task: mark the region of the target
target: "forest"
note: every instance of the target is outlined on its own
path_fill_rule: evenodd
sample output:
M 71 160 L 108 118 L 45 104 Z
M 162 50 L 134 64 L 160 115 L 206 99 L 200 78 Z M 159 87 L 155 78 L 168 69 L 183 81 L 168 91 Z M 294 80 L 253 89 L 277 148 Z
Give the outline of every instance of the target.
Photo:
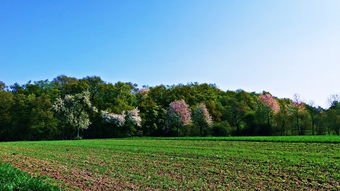
M 159 85 L 152 87 L 144 86 L 139 89 L 137 84 L 124 82 L 110 83 L 103 81 L 100 77 L 94 76 L 79 79 L 62 75 L 50 81 L 46 80 L 31 82 L 22 85 L 18 84 L 7 85 L 0 81 L 0 141 L 31 140 L 51 140 L 82 139 L 143 136 L 165 137 L 206 136 L 268 136 L 311 135 L 340 135 L 340 95 L 332 95 L 329 99 L 330 107 L 326 109 L 302 101 L 299 96 L 295 95 L 293 100 L 286 98 L 278 98 L 268 92 L 247 92 L 242 90 L 230 91 L 223 91 L 214 84 L 198 83 L 181 84 L 168 86 L 164 85 Z

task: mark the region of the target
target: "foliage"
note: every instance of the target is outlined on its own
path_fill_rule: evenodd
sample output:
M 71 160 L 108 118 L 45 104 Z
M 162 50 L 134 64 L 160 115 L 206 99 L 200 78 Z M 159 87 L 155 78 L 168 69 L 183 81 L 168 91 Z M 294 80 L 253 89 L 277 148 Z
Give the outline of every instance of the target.
M 0 83 L 0 90 L 2 90 L 6 87 L 5 82 L 4 84 L 1 80 Z
M 211 134 L 214 136 L 230 136 L 232 131 L 233 131 L 230 126 L 230 124 L 226 121 L 222 121 L 224 122 L 215 123 L 212 125 Z
M 169 136 L 179 136 L 180 134 L 179 130 L 183 127 L 183 123 L 181 117 L 178 113 L 171 109 L 170 108 L 167 112 L 166 117 L 165 126 L 164 124 L 163 131 L 164 135 Z
M 21 85 L 16 83 L 10 86 L 0 83 L 0 141 L 25 140 L 74 139 L 76 133 L 81 130 L 83 138 L 103 138 L 133 136 L 203 136 L 218 135 L 226 130 L 228 135 L 238 136 L 271 135 L 340 135 L 340 112 L 339 95 L 332 95 L 329 100 L 330 107 L 326 109 L 302 102 L 299 96 L 295 95 L 293 100 L 284 98 L 280 99 L 273 96 L 268 92 L 257 93 L 240 90 L 234 91 L 222 91 L 213 84 L 204 84 L 192 83 L 167 86 L 163 85 L 139 88 L 136 84 L 127 82 L 108 83 L 96 76 L 78 79 L 66 76 L 59 76 L 51 81 L 46 80 L 31 82 Z M 211 121 L 217 124 L 216 126 L 210 125 Z
M 56 187 L 46 183 L 41 180 L 37 178 L 34 178 L 27 173 L 26 173 L 14 168 L 12 165 L 8 164 L 0 164 L 0 190 L 19 190 L 17 191 L 24 190 L 45 191 L 54 191 L 61 190 Z

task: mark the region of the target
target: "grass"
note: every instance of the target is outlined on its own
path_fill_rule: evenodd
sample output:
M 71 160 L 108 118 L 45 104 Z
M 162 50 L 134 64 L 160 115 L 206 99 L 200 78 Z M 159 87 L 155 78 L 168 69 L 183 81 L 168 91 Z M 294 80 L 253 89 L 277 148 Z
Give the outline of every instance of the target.
M 55 191 L 59 190 L 57 187 L 49 185 L 41 180 L 36 178 L 34 178 L 27 173 L 21 171 L 13 167 L 12 165 L 8 164 L 0 164 L 0 190 L 9 191 L 18 191 L 20 190 L 25 191 L 29 190 L 36 191 Z
M 67 190 L 81 189 L 86 190 L 146 190 L 150 189 L 203 190 L 211 189 L 218 190 L 232 190 L 239 189 L 252 190 L 256 189 L 275 190 L 335 190 L 340 189 L 340 149 L 339 138 L 331 136 L 319 136 L 315 137 L 259 137 L 237 138 L 231 137 L 219 138 L 215 137 L 203 138 L 194 137 L 190 138 L 140 138 L 93 140 L 65 141 L 15 142 L 0 143 L 0 161 L 7 162 L 24 171 L 39 175 L 45 175 L 51 178 L 49 183 L 61 186 Z
M 141 139 L 162 140 L 200 140 L 219 141 L 244 141 L 265 142 L 295 142 L 316 143 L 340 143 L 340 136 L 256 136 L 250 137 L 244 136 L 242 137 L 152 137 L 134 138 L 131 139 Z M 127 138 L 130 139 L 132 138 Z

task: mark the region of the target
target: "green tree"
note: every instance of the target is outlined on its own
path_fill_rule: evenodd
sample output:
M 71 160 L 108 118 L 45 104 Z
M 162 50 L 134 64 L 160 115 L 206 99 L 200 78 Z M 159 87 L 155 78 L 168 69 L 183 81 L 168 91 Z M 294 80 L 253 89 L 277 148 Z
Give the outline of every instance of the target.
M 11 124 L 13 113 L 11 113 L 14 102 L 14 100 L 13 95 L 9 92 L 5 92 L 7 91 L 0 90 L 0 139 L 3 140 L 9 138 L 9 132 L 11 128 Z
M 0 90 L 4 90 L 6 86 L 4 82 L 0 81 Z

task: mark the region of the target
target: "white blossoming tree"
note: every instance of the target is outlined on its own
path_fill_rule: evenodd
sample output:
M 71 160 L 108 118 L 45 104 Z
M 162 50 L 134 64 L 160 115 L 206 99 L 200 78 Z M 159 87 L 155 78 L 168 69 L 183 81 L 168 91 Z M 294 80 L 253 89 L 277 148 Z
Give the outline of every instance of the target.
M 111 124 L 114 128 L 119 129 L 120 127 L 120 131 L 121 135 L 126 136 L 130 136 L 136 134 L 137 130 L 136 127 L 141 127 L 141 123 L 142 121 L 141 117 L 139 115 L 139 110 L 137 108 L 127 111 L 123 111 L 122 114 L 118 114 L 110 113 L 107 111 L 102 111 L 101 114 L 102 117 L 105 122 Z
M 121 127 L 125 124 L 125 116 L 124 111 L 122 114 L 118 114 L 110 113 L 107 111 L 102 111 L 101 114 L 102 117 L 106 123 L 113 124 L 114 126 Z
M 89 117 L 89 112 L 93 111 L 97 112 L 97 109 L 93 106 L 92 105 L 90 99 L 90 93 L 87 91 L 81 93 L 73 95 L 67 95 L 63 98 L 57 98 L 53 105 L 53 109 L 58 115 L 64 119 L 66 123 L 76 129 L 77 129 L 77 136 L 79 139 L 80 135 L 80 130 L 83 129 L 87 129 L 91 123 Z
M 127 120 L 131 121 L 132 124 L 138 127 L 142 126 L 141 125 L 142 120 L 140 116 L 139 117 L 139 112 L 141 112 L 137 109 L 139 108 L 135 108 L 135 109 L 130 110 L 126 112 Z

